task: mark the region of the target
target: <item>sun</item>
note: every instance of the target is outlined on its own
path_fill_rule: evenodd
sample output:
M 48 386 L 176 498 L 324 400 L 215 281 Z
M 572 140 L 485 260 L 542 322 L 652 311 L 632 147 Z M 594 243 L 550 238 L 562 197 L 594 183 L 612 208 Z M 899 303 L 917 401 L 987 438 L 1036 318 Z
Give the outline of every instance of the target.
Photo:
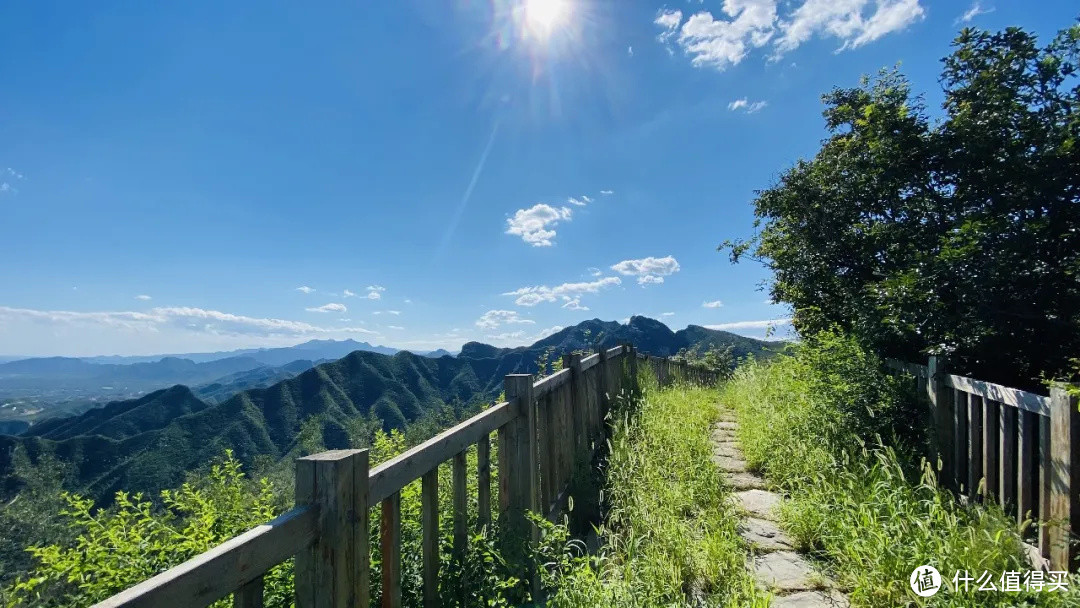
M 560 25 L 568 18 L 570 9 L 568 0 L 525 0 L 524 7 L 524 21 L 529 34 L 538 38 L 544 39 L 548 37 L 556 27 Z

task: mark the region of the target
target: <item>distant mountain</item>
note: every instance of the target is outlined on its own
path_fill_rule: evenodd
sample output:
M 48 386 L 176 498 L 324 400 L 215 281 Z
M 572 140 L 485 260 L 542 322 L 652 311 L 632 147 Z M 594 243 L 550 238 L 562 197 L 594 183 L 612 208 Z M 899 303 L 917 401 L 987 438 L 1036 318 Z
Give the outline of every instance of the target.
M 598 345 L 609 348 L 626 343 L 633 343 L 640 352 L 665 357 L 674 355 L 684 348 L 701 352 L 713 347 L 724 348 L 731 345 L 736 359 L 751 355 L 758 357 L 766 356 L 777 348 L 775 344 L 726 332 L 693 325 L 675 332 L 659 321 L 641 316 L 632 316 L 627 324 L 596 319 L 584 321 L 574 326 L 568 327 L 542 339 L 528 347 L 500 348 L 477 342 L 464 344 L 459 357 L 474 359 L 497 358 L 513 352 L 534 359 L 550 349 L 554 354 L 592 348 Z
M 46 450 L 75 465 L 78 489 L 103 500 L 119 489 L 153 492 L 178 484 L 185 474 L 229 448 L 246 464 L 261 454 L 277 460 L 296 450 L 301 424 L 316 416 L 324 445 L 330 448 L 347 446 L 349 421 L 373 414 L 388 428 L 400 428 L 441 404 L 493 398 L 501 388 L 503 374 L 523 370 L 510 361 L 472 363 L 449 357 L 435 359 L 404 352 L 391 356 L 359 350 L 339 360 L 318 366 L 270 387 L 243 391 L 215 405 L 200 399 L 185 386 L 175 386 L 132 400 L 112 403 L 79 416 L 43 422 L 18 437 L 0 436 L 0 472 L 9 472 L 12 450 L 17 444 L 25 447 L 33 459 Z
M 164 357 L 171 357 L 187 359 L 197 363 L 202 363 L 235 357 L 251 357 L 265 365 L 278 366 L 299 360 L 338 359 L 349 353 L 359 350 L 387 354 L 394 354 L 399 351 L 393 348 L 356 341 L 351 339 L 341 340 L 312 340 L 295 346 L 275 348 L 255 348 L 227 351 L 146 356 L 105 356 L 85 357 L 80 360 L 90 363 L 115 364 L 124 365 L 157 361 Z
M 78 490 L 106 501 L 117 489 L 152 492 L 179 484 L 185 474 L 231 448 L 241 461 L 250 465 L 258 455 L 278 460 L 297 453 L 301 426 L 315 418 L 322 444 L 331 449 L 348 446 L 350 424 L 361 417 L 373 416 L 382 421 L 384 428 L 401 428 L 444 403 L 467 403 L 495 398 L 501 389 L 506 373 L 535 373 L 540 356 L 634 341 L 641 351 L 663 356 L 703 345 L 733 345 L 737 356 L 767 354 L 770 344 L 696 326 L 675 333 L 658 321 L 634 316 L 627 325 L 593 319 L 563 330 L 528 347 L 503 349 L 475 342 L 464 345 L 458 357 L 420 356 L 404 351 L 391 355 L 361 351 L 312 367 L 307 359 L 284 365 L 237 372 L 194 390 L 178 385 L 133 399 L 113 402 L 80 415 L 41 422 L 19 436 L 0 436 L 0 479 L 10 473 L 12 449 L 22 445 L 34 459 L 46 451 L 74 464 Z M 43 365 L 59 375 L 61 369 L 81 374 L 87 362 L 53 361 Z M 228 396 L 230 387 L 277 380 L 277 375 L 290 376 L 264 388 L 252 388 Z M 204 364 L 188 362 L 171 364 L 183 369 Z
M 198 364 L 190 360 L 168 357 L 155 362 L 124 365 L 114 364 L 97 364 L 74 358 L 52 357 L 28 359 L 0 364 L 0 391 L 46 389 L 50 390 L 65 389 L 99 390 L 103 387 L 123 387 L 131 390 L 159 388 L 164 385 L 180 383 L 191 384 L 201 384 L 229 374 L 255 369 L 266 365 L 253 357 L 232 357 Z

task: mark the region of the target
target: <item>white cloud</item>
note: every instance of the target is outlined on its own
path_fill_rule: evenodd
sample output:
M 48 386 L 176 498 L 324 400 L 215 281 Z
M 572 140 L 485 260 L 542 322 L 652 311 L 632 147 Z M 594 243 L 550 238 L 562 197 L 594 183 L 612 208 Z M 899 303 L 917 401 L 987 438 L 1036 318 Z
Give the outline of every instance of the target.
M 561 331 L 565 327 L 558 325 L 556 325 L 551 327 L 540 330 L 536 335 L 537 339 L 540 339 L 551 335 Z
M 404 303 L 408 304 L 412 304 L 412 300 L 407 298 L 405 300 L 404 298 Z
M 521 318 L 516 311 L 508 310 L 489 310 L 482 315 L 475 323 L 478 327 L 486 329 L 494 329 L 505 324 L 535 324 L 535 321 L 529 319 Z
M 657 39 L 671 51 L 670 42 L 674 39 L 695 67 L 709 67 L 722 71 L 741 62 L 754 49 L 773 44 L 773 60 L 793 50 L 816 36 L 837 38 L 841 43 L 840 50 L 858 47 L 905 28 L 926 16 L 919 0 L 858 0 L 805 0 L 782 16 L 778 15 L 778 0 L 724 0 L 719 18 L 708 11 L 701 11 L 682 21 L 682 12 L 675 10 L 662 10 L 653 22 L 663 30 Z
M 521 237 L 523 241 L 535 247 L 552 246 L 556 231 L 552 229 L 560 221 L 570 221 L 572 214 L 571 208 L 565 207 L 556 208 L 546 204 L 540 203 L 530 208 L 517 210 L 513 217 L 507 219 L 507 226 L 506 234 L 513 234 Z
M 367 290 L 371 291 L 382 292 L 386 291 L 386 288 L 380 285 L 375 284 L 377 285 L 368 285 Z
M 611 266 L 611 269 L 621 274 L 631 276 L 637 276 L 639 285 L 658 284 L 664 282 L 664 277 L 672 275 L 680 270 L 680 266 L 674 257 L 670 255 L 662 258 L 648 257 L 640 259 L 625 260 Z
M 732 101 L 728 105 L 728 109 L 734 111 L 742 109 L 749 114 L 755 113 L 767 106 L 767 101 L 762 100 L 762 101 L 749 102 L 746 97 Z
M 593 267 L 588 267 L 587 272 L 591 275 L 589 276 L 597 277 L 601 276 L 603 274 L 601 270 L 599 268 Z
M 348 289 L 344 289 L 346 290 L 343 290 L 342 297 L 355 297 L 357 294 L 353 292 Z
M 400 315 L 402 311 L 394 310 L 379 310 L 371 312 L 374 315 L 380 315 L 384 313 L 391 315 Z
M 573 205 L 578 206 L 585 206 L 590 203 L 592 203 L 594 199 L 584 195 L 579 198 L 571 197 L 568 198 L 567 202 Z
M 605 288 L 620 285 L 622 281 L 617 277 L 607 277 L 589 282 L 566 283 L 552 287 L 544 285 L 525 287 L 509 292 L 502 293 L 506 296 L 516 296 L 515 304 L 522 306 L 534 306 L 542 302 L 554 302 L 564 296 L 573 297 L 585 293 L 596 293 Z
M 504 342 L 514 340 L 521 340 L 525 335 L 525 331 L 516 331 L 514 332 L 505 332 L 500 334 L 488 335 L 487 338 L 498 342 Z
M 720 330 L 751 329 L 761 329 L 788 325 L 792 322 L 790 318 L 779 318 L 779 319 L 744 321 L 707 325 L 703 326 L 709 329 Z
M 314 293 L 315 289 L 305 285 L 303 286 L 297 287 L 296 290 L 297 291 L 307 294 Z
M 994 12 L 996 8 L 990 7 L 985 9 L 980 2 L 976 0 L 968 10 L 964 12 L 961 16 L 957 18 L 956 23 L 970 23 L 975 17 Z
M 372 300 L 377 300 L 381 299 L 382 295 L 381 294 L 386 291 L 385 287 L 378 285 L 371 285 L 367 287 L 368 293 L 366 297 Z
M 664 30 L 658 37 L 659 41 L 666 44 L 671 38 L 677 34 L 677 31 L 682 20 L 682 12 L 678 10 L 664 9 L 659 11 L 653 22 Z
M 565 296 L 564 297 L 565 302 L 561 308 L 578 311 L 586 311 L 590 310 L 587 306 L 583 306 L 580 301 L 580 296 L 572 298 Z
M 670 317 L 675 315 L 675 313 L 673 312 L 665 312 L 661 313 L 661 316 L 666 317 Z
M 703 302 L 702 306 L 706 308 L 719 308 L 725 306 L 721 300 L 716 300 L 714 301 L 707 301 Z
M 781 34 L 775 44 L 776 55 L 779 56 L 796 48 L 816 35 L 834 37 L 842 42 L 840 49 L 856 48 L 890 33 L 901 30 L 923 17 L 925 13 L 918 0 L 876 0 L 874 4 L 876 8 L 873 13 L 866 14 L 871 0 L 807 0 L 780 23 Z
M 725 0 L 722 9 L 728 19 L 717 19 L 708 11 L 699 12 L 688 18 L 678 30 L 677 42 L 695 67 L 711 67 L 721 71 L 741 62 L 751 49 L 763 46 L 769 42 L 775 31 L 774 25 L 777 18 L 776 0 Z M 664 35 L 671 37 L 675 34 L 669 29 Z
M 306 311 L 310 312 L 329 313 L 329 312 L 344 313 L 348 311 L 345 305 L 338 303 L 328 303 L 318 307 L 305 308 Z
M 0 181 L 0 193 L 12 193 L 12 195 L 16 194 L 19 191 L 13 186 L 11 182 L 4 180 L 6 181 Z M 12 181 L 22 180 L 24 177 L 22 174 L 10 167 L 6 168 L 6 174 Z M 5 172 L 0 172 L 1 175 Z
M 633 57 L 634 53 L 632 45 L 629 45 L 627 48 L 627 52 L 628 56 Z
M 152 299 L 150 295 L 141 294 L 136 296 L 135 295 L 135 299 L 143 301 L 148 301 Z
M 392 325 L 387 325 L 387 328 L 395 330 L 404 330 L 404 327 L 400 326 Z
M 211 310 L 188 307 L 155 307 L 146 312 L 124 311 L 87 312 L 23 309 L 0 306 L 0 321 L 12 321 L 14 325 L 32 323 L 60 326 L 102 327 L 117 330 L 129 330 L 135 332 L 157 332 L 170 329 L 222 335 L 297 336 L 358 333 L 367 334 L 377 333 L 366 329 L 354 327 L 325 327 L 297 321 L 269 318 L 257 318 Z
M 605 196 L 609 196 L 614 194 L 614 190 L 602 190 L 601 189 L 600 194 Z

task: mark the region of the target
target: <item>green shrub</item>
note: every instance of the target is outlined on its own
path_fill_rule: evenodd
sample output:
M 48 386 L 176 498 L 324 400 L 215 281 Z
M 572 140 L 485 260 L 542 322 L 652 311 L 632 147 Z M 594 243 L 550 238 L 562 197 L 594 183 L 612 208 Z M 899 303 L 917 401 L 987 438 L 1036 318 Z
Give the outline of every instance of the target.
M 65 506 L 59 515 L 68 540 L 27 548 L 33 559 L 32 571 L 0 592 L 0 604 L 11 608 L 27 606 L 87 606 L 134 585 L 275 517 L 291 505 L 291 475 L 281 475 L 280 467 L 268 467 L 276 477 L 288 480 L 288 485 L 276 485 L 265 478 L 249 479 L 230 451 L 201 474 L 192 474 L 180 489 L 163 491 L 159 504 L 137 494 L 117 493 L 113 506 L 98 510 L 92 500 L 64 492 L 60 497 Z M 525 588 L 504 563 L 493 540 L 499 531 L 493 526 L 472 535 L 464 555 L 452 554 L 452 480 L 448 463 L 440 467 L 439 482 L 441 575 L 440 580 L 440 606 L 507 606 L 525 599 Z M 419 482 L 413 482 L 401 491 L 402 594 L 405 606 L 420 606 L 422 597 L 420 503 Z M 291 560 L 271 570 L 264 579 L 266 607 L 291 607 L 293 599 L 293 565 Z M 373 466 L 404 452 L 409 446 L 405 433 L 376 431 L 370 443 L 370 461 Z M 380 600 L 379 506 L 370 512 L 371 584 L 374 606 Z M 476 449 L 467 451 L 470 530 L 476 530 Z M 498 505 L 498 470 L 492 467 L 492 505 Z M 491 461 L 497 462 L 497 445 L 492 445 Z M 222 608 L 232 604 L 227 598 L 214 605 Z
M 159 509 L 141 495 L 117 494 L 115 504 L 107 510 L 95 510 L 93 500 L 66 493 L 61 496 L 67 505 L 61 513 L 74 540 L 70 543 L 29 547 L 35 563 L 34 573 L 16 581 L 6 592 L 6 606 L 86 606 L 106 598 L 274 517 L 273 488 L 267 481 L 253 482 L 242 475 L 239 462 L 228 452 L 203 476 L 196 477 L 176 490 L 162 492 L 165 509 Z M 265 580 L 268 591 L 268 605 L 288 605 L 285 599 L 292 595 L 291 562 L 273 569 Z
M 834 333 L 823 333 L 791 348 L 789 353 L 766 362 L 741 367 L 721 394 L 724 403 L 737 409 L 740 439 L 749 465 L 765 472 L 769 481 L 790 497 L 781 508 L 781 521 L 798 545 L 820 559 L 857 606 L 915 605 L 921 602 L 909 589 L 909 576 L 916 565 L 935 565 L 949 585 L 956 570 L 1001 572 L 1028 571 L 1018 525 L 997 506 L 965 506 L 937 485 L 934 469 L 916 457 L 924 447 L 917 439 L 928 435 L 917 409 L 923 406 L 904 393 L 898 381 L 886 374 L 877 358 L 858 347 L 854 341 Z M 1077 605 L 1080 579 L 1073 577 L 1070 597 L 1059 593 L 996 593 L 971 590 L 966 595 L 942 591 L 932 599 L 935 606 Z
M 570 539 L 565 526 L 557 526 L 539 519 L 542 531 L 540 559 L 545 565 L 543 582 L 549 593 L 548 606 L 567 607 L 730 605 L 737 606 L 764 605 L 764 600 L 755 590 L 745 568 L 742 545 L 736 531 L 737 518 L 718 470 L 711 461 L 710 431 L 718 416 L 717 391 L 682 385 L 657 391 L 654 380 L 647 379 L 643 399 L 633 404 L 622 404 L 615 420 L 606 472 L 604 520 L 597 532 L 604 545 L 596 554 L 587 555 L 581 542 Z

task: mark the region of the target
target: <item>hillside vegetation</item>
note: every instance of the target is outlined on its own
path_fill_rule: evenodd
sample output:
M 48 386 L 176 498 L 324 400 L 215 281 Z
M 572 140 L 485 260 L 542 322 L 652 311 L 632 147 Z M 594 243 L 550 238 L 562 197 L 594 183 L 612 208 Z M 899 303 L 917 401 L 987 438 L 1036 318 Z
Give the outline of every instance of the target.
M 597 533 L 606 542 L 595 555 L 584 554 L 581 544 L 570 541 L 565 527 L 542 523 L 545 536 L 542 562 L 549 564 L 543 578 L 549 593 L 548 606 L 567 607 L 741 606 L 766 606 L 765 596 L 756 590 L 746 570 L 736 526 L 738 519 L 727 487 L 711 459 L 710 431 L 719 416 L 717 390 L 683 385 L 659 390 L 653 378 L 645 377 L 645 394 L 638 403 L 624 402 L 614 424 L 610 454 L 606 467 L 604 518 Z
M 738 353 L 765 354 L 767 343 L 702 328 L 673 332 L 658 321 L 635 316 L 628 325 L 593 320 L 565 329 L 529 347 L 502 350 L 467 343 L 458 357 L 427 358 L 404 351 L 391 355 L 359 351 L 299 373 L 269 387 L 246 390 L 215 403 L 182 385 L 160 390 L 137 399 L 111 403 L 78 416 L 44 421 L 17 437 L 0 436 L 0 475 L 6 475 L 8 492 L 19 489 L 19 481 L 11 476 L 14 448 L 24 449 L 32 462 L 47 453 L 72 466 L 71 487 L 106 504 L 117 490 L 154 494 L 180 483 L 185 473 L 196 469 L 229 448 L 244 466 L 277 461 L 300 450 L 303 439 L 333 450 L 370 438 L 371 428 L 400 429 L 449 408 L 452 418 L 493 399 L 500 393 L 505 374 L 537 372 L 539 362 L 556 360 L 561 353 L 598 344 L 608 347 L 636 338 L 642 340 L 642 351 L 668 355 L 688 346 L 730 345 Z M 205 396 L 225 389 L 218 387 L 200 391 Z
M 848 592 L 854 605 L 877 607 L 912 605 L 909 577 L 915 565 L 932 564 L 942 573 L 945 584 L 952 585 L 952 573 L 966 569 L 976 577 L 987 571 L 999 577 L 1006 571 L 1027 572 L 1031 569 L 1022 544 L 1022 529 L 996 505 L 964 505 L 936 483 L 936 470 L 920 458 L 928 432 L 913 423 L 924 404 L 901 388 L 900 381 L 885 373 L 880 358 L 860 348 L 855 341 L 826 331 L 793 347 L 789 354 L 741 367 L 721 392 L 721 402 L 738 413 L 740 442 L 749 465 L 765 473 L 768 481 L 789 497 L 781 509 L 781 522 L 799 546 L 819 558 L 826 571 Z M 1080 604 L 1080 576 L 1073 574 L 1069 592 L 980 592 L 974 585 L 965 592 L 945 591 L 934 598 L 934 606 L 1074 606 Z

